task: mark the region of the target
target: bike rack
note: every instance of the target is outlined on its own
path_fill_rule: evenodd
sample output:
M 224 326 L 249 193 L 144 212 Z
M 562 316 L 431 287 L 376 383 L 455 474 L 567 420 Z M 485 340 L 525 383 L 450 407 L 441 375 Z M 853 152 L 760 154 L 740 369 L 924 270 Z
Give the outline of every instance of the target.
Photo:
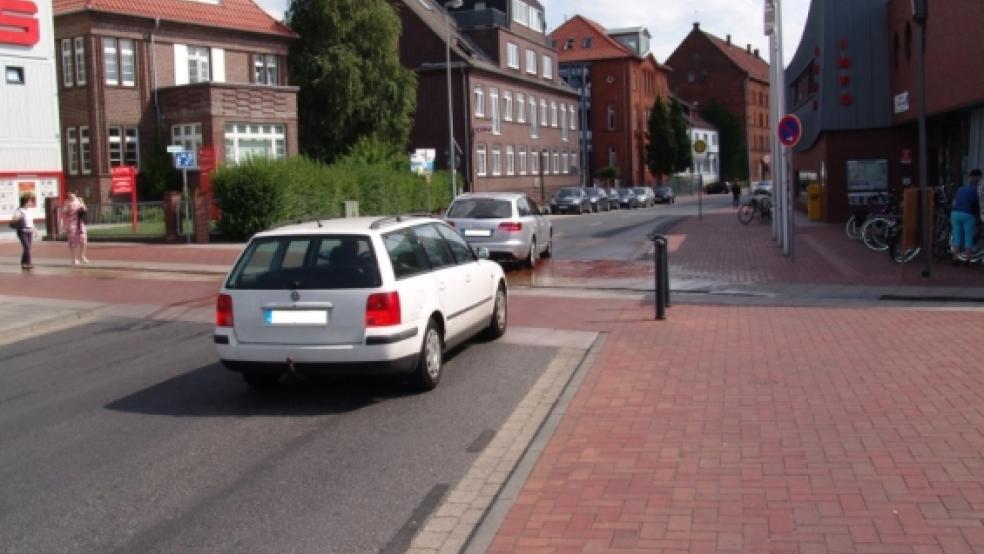
M 655 283 L 654 289 L 655 295 L 655 320 L 666 320 L 666 308 L 671 307 L 669 279 L 668 248 L 668 242 L 665 236 L 661 235 L 653 235 L 652 239 L 654 244 L 654 265 L 655 273 L 654 277 Z

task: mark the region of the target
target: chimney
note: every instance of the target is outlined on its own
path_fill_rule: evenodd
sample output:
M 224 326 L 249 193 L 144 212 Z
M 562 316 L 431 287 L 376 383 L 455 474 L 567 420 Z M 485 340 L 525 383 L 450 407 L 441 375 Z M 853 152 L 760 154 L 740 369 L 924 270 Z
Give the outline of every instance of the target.
M 695 31 L 699 31 L 700 29 L 700 23 L 698 22 L 694 22 L 693 27 L 693 28 Z
M 755 49 L 753 53 L 756 58 L 760 58 L 760 53 L 759 49 Z
M 752 49 L 751 44 L 747 44 L 746 47 L 746 52 L 750 54 L 752 53 Z
M 730 46 L 732 43 L 732 38 L 731 34 L 727 34 L 726 37 L 727 44 Z

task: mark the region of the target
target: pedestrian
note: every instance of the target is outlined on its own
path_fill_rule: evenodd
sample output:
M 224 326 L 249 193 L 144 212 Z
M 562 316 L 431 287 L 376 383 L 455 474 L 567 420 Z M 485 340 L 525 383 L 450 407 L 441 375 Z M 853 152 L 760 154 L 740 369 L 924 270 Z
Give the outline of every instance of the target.
M 35 228 L 31 211 L 35 206 L 35 196 L 31 193 L 27 193 L 20 196 L 19 208 L 14 211 L 10 226 L 15 229 L 22 246 L 22 251 L 21 264 L 22 270 L 28 271 L 33 269 L 31 254 L 31 249 L 35 234 Z
M 967 261 L 973 256 L 976 221 L 980 219 L 984 222 L 984 215 L 981 197 L 984 187 L 981 186 L 982 174 L 981 170 L 975 169 L 970 172 L 968 183 L 958 189 L 955 195 L 951 215 L 951 225 L 953 232 L 951 251 L 956 261 Z
M 741 191 L 740 185 L 736 182 L 731 184 L 731 191 L 733 198 L 733 208 L 738 209 L 740 205 Z
M 62 216 L 63 225 L 66 232 L 68 245 L 74 265 L 79 265 L 80 261 L 84 263 L 89 263 L 87 256 L 87 239 L 86 222 L 88 213 L 86 205 L 75 192 L 69 192 Z

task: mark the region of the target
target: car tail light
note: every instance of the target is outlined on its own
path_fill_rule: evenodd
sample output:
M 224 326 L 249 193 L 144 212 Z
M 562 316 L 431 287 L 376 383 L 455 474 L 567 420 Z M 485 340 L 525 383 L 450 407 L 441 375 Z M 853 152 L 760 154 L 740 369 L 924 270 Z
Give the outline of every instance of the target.
M 233 327 L 234 322 L 233 313 L 233 307 L 232 296 L 225 294 L 221 294 L 217 297 L 216 310 L 216 327 Z
M 367 300 L 365 319 L 365 323 L 366 327 L 381 327 L 397 325 L 401 324 L 401 308 L 399 292 L 389 292 L 387 293 L 375 293 L 370 295 Z
M 522 229 L 522 222 L 504 222 L 499 224 L 498 229 L 503 232 L 510 233 L 520 232 Z

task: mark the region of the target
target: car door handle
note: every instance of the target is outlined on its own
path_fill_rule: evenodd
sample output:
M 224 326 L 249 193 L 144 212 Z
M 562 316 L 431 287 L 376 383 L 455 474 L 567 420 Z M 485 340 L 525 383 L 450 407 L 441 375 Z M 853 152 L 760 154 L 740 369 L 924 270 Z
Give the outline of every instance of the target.
M 465 277 L 465 282 L 467 283 L 471 283 L 471 274 L 466 274 Z
M 438 284 L 438 289 L 442 291 L 446 289 L 446 285 L 444 281 L 439 281 Z

